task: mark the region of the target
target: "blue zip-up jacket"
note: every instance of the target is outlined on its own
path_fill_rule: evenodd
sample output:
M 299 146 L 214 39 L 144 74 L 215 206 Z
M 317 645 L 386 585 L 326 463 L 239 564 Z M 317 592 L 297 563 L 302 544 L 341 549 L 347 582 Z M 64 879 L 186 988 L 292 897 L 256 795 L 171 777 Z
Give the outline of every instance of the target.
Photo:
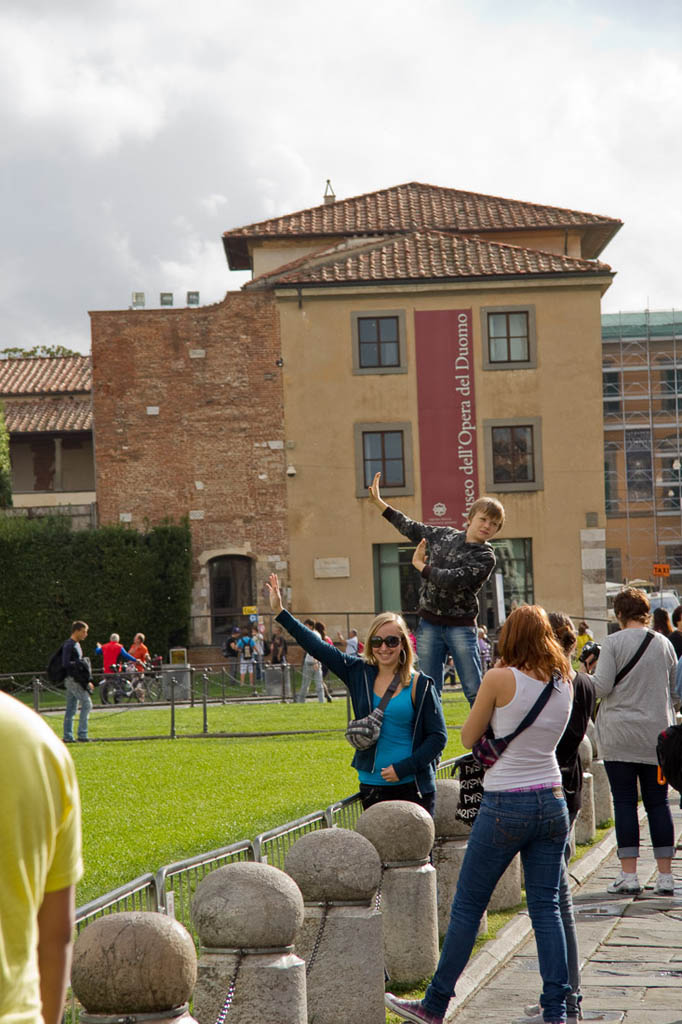
M 447 731 L 439 695 L 432 680 L 420 672 L 416 686 L 415 714 L 411 755 L 392 765 L 399 779 L 413 774 L 420 794 L 433 792 L 435 788 L 435 772 L 437 761 L 447 742 Z M 355 718 L 364 718 L 372 711 L 374 683 L 379 669 L 366 662 L 362 657 L 347 655 L 321 639 L 318 633 L 309 629 L 284 609 L 276 619 L 312 657 L 324 664 L 342 680 L 349 690 Z M 355 769 L 371 772 L 374 768 L 375 746 L 366 750 L 356 750 L 351 763 Z

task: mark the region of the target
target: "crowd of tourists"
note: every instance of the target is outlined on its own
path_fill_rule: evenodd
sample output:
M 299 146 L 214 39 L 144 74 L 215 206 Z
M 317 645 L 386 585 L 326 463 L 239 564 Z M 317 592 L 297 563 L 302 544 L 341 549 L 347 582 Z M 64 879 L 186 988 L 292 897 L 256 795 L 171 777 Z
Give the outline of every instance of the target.
M 324 676 L 330 671 L 347 686 L 355 716 L 347 728 L 364 809 L 384 800 L 407 800 L 434 814 L 436 769 L 448 738 L 441 697 L 449 663 L 470 706 L 460 734 L 481 789 L 438 966 L 422 1000 L 407 1000 L 386 992 L 386 1005 L 404 1021 L 440 1024 L 474 946 L 480 923 L 496 884 L 516 854 L 521 855 L 529 912 L 535 933 L 543 988 L 538 1003 L 525 1011 L 548 1024 L 572 1024 L 581 1018 L 580 963 L 568 876 L 569 832 L 581 806 L 582 770 L 578 748 L 599 701 L 595 736 L 612 791 L 620 872 L 607 891 L 628 896 L 641 891 L 637 871 L 639 851 L 638 785 L 644 802 L 658 869 L 655 892 L 672 894 L 674 835 L 666 782 L 657 773 L 656 742 L 660 731 L 676 722 L 678 653 L 665 628 L 649 629 L 650 609 L 646 593 L 626 586 L 613 601 L 620 630 L 596 645 L 584 621 L 576 629 L 566 613 L 525 605 L 515 608 L 504 622 L 494 650 L 478 621 L 478 593 L 496 566 L 492 538 L 503 528 L 505 515 L 499 500 L 481 497 L 470 506 L 463 531 L 413 521 L 381 499 L 379 473 L 369 489 L 370 501 L 386 520 L 415 545 L 412 562 L 421 579 L 416 639 L 399 612 L 385 611 L 374 618 L 363 641 L 353 629 L 338 649 L 319 620 L 299 621 L 284 608 L 278 576 L 271 574 L 267 586 L 276 624 L 267 653 L 273 665 L 287 665 L 287 632 L 304 650 L 302 701 L 313 682 L 319 702 L 331 699 Z M 78 790 L 69 751 L 33 712 L 0 693 L 0 741 L 13 774 L 14 784 L 0 786 L 0 950 L 0 1019 L 37 1020 L 58 1024 L 69 970 L 75 886 L 82 873 Z M 74 716 L 80 705 L 78 740 L 86 740 L 92 683 L 81 645 L 88 633 L 87 623 L 77 620 L 61 654 L 67 697 L 63 740 L 73 742 Z M 240 684 L 255 686 L 267 652 L 262 632 L 256 626 L 230 634 L 227 653 L 239 666 Z M 138 634 L 125 659 L 145 663 L 144 635 Z M 106 670 L 120 638 L 114 634 L 101 648 Z M 23 827 L 30 807 L 32 828 Z

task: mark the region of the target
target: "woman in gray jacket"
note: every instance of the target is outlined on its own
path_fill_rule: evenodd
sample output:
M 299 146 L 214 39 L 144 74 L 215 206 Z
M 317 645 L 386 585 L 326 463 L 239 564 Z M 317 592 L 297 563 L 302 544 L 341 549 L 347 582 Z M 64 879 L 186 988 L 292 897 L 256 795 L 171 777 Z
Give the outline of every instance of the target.
M 610 893 L 636 894 L 642 890 L 636 873 L 639 853 L 639 823 L 637 811 L 637 785 L 639 781 L 659 873 L 654 891 L 661 894 L 672 894 L 675 889 L 670 864 L 674 851 L 674 829 L 667 797 L 667 784 L 658 782 L 656 747 L 658 734 L 675 720 L 673 700 L 677 660 L 673 647 L 665 636 L 648 630 L 650 606 L 645 592 L 627 586 L 614 598 L 614 611 L 622 629 L 604 641 L 593 679 L 597 698 L 601 698 L 596 724 L 597 746 L 605 764 L 613 799 L 621 875 L 606 889 Z M 640 657 L 628 672 L 622 672 L 641 650 Z

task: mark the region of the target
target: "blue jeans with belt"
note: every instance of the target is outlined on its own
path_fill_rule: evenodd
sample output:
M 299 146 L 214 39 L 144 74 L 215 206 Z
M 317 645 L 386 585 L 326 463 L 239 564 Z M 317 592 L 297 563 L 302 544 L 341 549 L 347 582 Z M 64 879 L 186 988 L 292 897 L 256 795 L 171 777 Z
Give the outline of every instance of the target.
M 481 919 L 497 883 L 516 853 L 520 852 L 524 870 L 528 908 L 535 933 L 543 990 L 540 1000 L 545 1022 L 564 1021 L 566 1014 L 566 998 L 569 992 L 566 943 L 559 910 L 559 886 L 568 831 L 568 814 L 561 786 L 528 792 L 501 792 L 485 793 L 466 850 L 451 911 L 450 921 L 437 969 L 425 995 L 423 1006 L 429 1014 L 444 1016 L 456 983 L 471 955 Z
M 93 705 L 89 691 L 78 683 L 71 677 L 67 677 L 64 681 L 66 692 L 66 708 L 63 726 L 63 738 L 70 741 L 74 740 L 73 731 L 73 721 L 79 702 L 81 707 L 78 728 L 78 740 L 84 740 L 88 738 L 88 718 Z
M 420 618 L 416 638 L 420 669 L 423 674 L 433 679 L 439 694 L 442 693 L 444 664 L 448 654 L 452 655 L 455 667 L 465 695 L 470 705 L 474 702 L 482 677 L 482 667 L 476 626 L 454 626 L 436 625 Z

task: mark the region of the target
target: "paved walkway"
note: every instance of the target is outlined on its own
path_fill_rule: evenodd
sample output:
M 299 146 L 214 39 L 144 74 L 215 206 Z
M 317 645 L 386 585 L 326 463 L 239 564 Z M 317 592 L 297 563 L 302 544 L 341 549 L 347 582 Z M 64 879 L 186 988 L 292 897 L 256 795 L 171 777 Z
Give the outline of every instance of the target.
M 640 896 L 627 898 L 607 895 L 606 887 L 619 871 L 613 832 L 570 869 L 576 881 L 573 896 L 583 968 L 582 973 L 583 1010 L 586 1021 L 623 1022 L 627 1024 L 682 1024 L 682 814 L 676 792 L 670 793 L 678 846 L 673 864 L 677 892 L 671 897 L 656 896 L 653 892 L 656 870 L 645 817 L 641 816 L 642 851 L 638 871 L 641 884 L 647 883 Z M 450 1003 L 446 1020 L 455 1024 L 521 1024 L 524 1020 L 524 1007 L 537 1001 L 540 985 L 535 944 L 528 916 L 520 913 L 473 959 L 458 984 L 456 997 Z

